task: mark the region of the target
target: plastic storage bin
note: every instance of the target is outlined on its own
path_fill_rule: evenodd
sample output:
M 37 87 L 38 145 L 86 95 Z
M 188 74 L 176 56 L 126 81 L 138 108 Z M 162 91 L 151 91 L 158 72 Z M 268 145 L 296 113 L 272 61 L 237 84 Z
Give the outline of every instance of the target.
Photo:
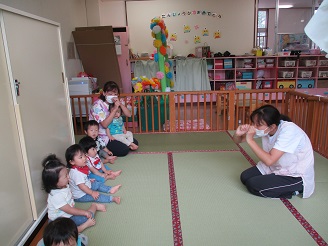
M 253 79 L 253 72 L 242 72 L 242 79 Z
M 262 81 L 262 89 L 272 89 L 273 87 L 273 81 Z
M 321 78 L 328 78 L 328 71 L 319 71 L 318 73 L 318 77 Z
M 296 61 L 294 60 L 285 60 L 281 62 L 281 66 L 286 67 L 295 67 L 296 63 Z
M 312 71 L 299 71 L 299 77 L 302 78 L 308 78 L 312 77 Z
M 232 59 L 224 59 L 224 68 L 226 69 L 233 68 L 233 64 Z
M 252 82 L 236 82 L 236 88 L 240 90 L 248 90 L 252 89 Z
M 297 81 L 293 80 L 287 80 L 285 81 L 277 81 L 277 88 L 281 89 L 286 88 L 295 88 L 295 82 Z
M 293 78 L 294 76 L 294 71 L 279 71 L 279 77 L 284 78 Z
M 328 59 L 324 60 L 319 60 L 319 66 L 328 66 Z
M 314 86 L 314 80 L 310 80 L 304 79 L 306 80 L 297 80 L 297 88 L 313 88 Z
M 311 67 L 316 66 L 316 60 L 302 60 L 301 63 L 302 66 Z

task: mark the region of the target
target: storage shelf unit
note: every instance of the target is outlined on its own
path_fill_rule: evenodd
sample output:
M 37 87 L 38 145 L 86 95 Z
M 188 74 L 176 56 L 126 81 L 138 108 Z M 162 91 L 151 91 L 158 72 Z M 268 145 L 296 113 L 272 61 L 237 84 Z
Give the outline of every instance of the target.
M 208 72 L 212 90 L 226 90 L 238 88 L 241 89 L 253 89 L 288 88 L 328 88 L 328 59 L 323 55 L 302 55 L 300 56 L 260 56 L 262 57 L 253 56 L 221 57 L 207 58 L 208 68 Z

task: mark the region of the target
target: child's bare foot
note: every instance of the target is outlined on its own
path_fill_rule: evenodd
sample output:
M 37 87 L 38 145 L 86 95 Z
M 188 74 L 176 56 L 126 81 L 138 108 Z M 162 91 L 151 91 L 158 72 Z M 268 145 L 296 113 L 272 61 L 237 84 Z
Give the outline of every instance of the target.
M 112 201 L 113 202 L 118 203 L 116 204 L 120 204 L 121 199 L 119 198 L 121 197 L 113 196 Z
M 112 171 L 112 174 L 116 176 L 116 177 L 120 175 L 122 171 L 123 170 L 120 170 L 116 171 Z
M 122 185 L 117 185 L 113 187 L 112 187 L 109 192 L 109 193 L 113 194 L 117 192 Z
M 78 232 L 80 233 L 86 229 L 86 228 L 94 226 L 96 224 L 96 220 L 93 218 L 89 218 L 87 221 L 79 226 L 78 227 Z
M 105 204 L 95 203 L 96 205 L 96 210 L 99 211 L 106 212 L 106 208 Z
M 107 175 L 107 179 L 109 179 L 113 180 L 118 176 L 121 174 L 122 170 L 118 170 L 120 171 L 117 171 L 113 172 L 115 171 L 110 171 L 109 175 L 108 173 Z
M 132 143 L 129 145 L 129 148 L 132 150 L 137 150 L 138 148 L 138 146 L 136 144 Z
M 114 163 L 117 158 L 117 156 L 109 156 L 108 159 L 108 163 L 113 164 L 114 164 Z

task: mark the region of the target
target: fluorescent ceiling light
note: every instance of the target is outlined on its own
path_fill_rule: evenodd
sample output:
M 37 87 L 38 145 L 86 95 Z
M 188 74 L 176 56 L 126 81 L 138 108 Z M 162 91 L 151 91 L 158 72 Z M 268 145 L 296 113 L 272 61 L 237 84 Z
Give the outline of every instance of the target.
M 294 6 L 292 5 L 279 5 L 279 8 L 292 8 Z

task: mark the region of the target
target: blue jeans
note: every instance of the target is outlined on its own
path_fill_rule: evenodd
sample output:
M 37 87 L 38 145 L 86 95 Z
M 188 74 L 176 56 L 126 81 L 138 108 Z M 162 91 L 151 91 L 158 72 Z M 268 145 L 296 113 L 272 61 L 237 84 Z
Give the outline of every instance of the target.
M 77 226 L 79 226 L 85 223 L 88 219 L 86 216 L 78 215 L 74 215 L 69 218 L 74 221 Z M 92 213 L 92 218 L 94 218 L 94 214 L 90 211 L 91 215 Z
M 90 174 L 88 176 L 90 179 L 94 179 L 99 182 L 104 183 L 105 183 L 106 179 L 102 177 L 92 173 L 91 171 Z M 112 170 L 106 165 L 103 166 L 107 169 L 105 170 Z M 103 170 L 97 170 L 102 173 L 103 173 Z
M 87 194 L 77 199 L 73 199 L 77 202 L 93 202 L 108 203 L 112 202 L 112 196 L 109 195 L 99 194 L 99 196 L 97 200 L 94 199 L 91 195 Z M 108 186 L 100 182 L 96 181 L 95 181 L 91 183 L 91 190 L 96 191 L 104 192 L 105 193 L 109 193 L 109 192 L 112 187 L 110 186 Z

